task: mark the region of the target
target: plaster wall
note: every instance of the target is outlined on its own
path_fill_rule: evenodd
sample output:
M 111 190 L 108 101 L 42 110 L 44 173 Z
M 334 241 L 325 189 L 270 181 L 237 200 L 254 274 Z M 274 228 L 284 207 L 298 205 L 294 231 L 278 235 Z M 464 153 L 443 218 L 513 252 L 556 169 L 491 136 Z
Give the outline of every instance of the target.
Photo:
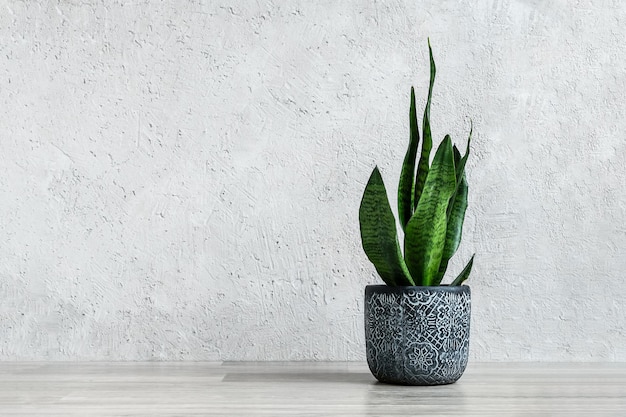
M 477 254 L 470 283 L 473 293 L 472 361 L 626 361 L 626 309 L 623 294 L 626 239 L 626 4 L 618 1 L 303 1 L 250 2 L 206 1 L 2 1 L 0 6 L 0 360 L 364 360 L 362 302 L 364 285 L 380 282 L 360 247 L 357 213 L 362 191 L 372 169 L 377 163 L 390 190 L 395 189 L 407 141 L 410 85 L 416 86 L 419 109 L 423 109 L 428 83 L 427 36 L 431 38 L 438 70 L 431 114 L 436 143 L 448 132 L 463 147 L 472 118 L 475 134 L 468 169 L 470 201 L 462 245 L 449 270 L 457 273 L 473 253 Z

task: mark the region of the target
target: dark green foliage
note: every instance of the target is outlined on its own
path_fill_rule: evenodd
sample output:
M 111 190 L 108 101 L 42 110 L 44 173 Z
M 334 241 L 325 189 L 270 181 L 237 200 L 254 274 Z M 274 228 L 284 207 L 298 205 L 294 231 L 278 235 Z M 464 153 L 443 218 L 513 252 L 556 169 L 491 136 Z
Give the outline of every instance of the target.
M 411 89 L 411 102 L 409 114 L 410 130 L 409 144 L 403 163 L 398 189 L 398 209 L 400 223 L 404 232 L 404 257 L 399 244 L 395 219 L 389 204 L 385 187 L 378 168 L 374 169 L 365 189 L 359 212 L 359 217 L 362 243 L 366 254 L 385 283 L 392 286 L 420 285 L 427 286 L 440 285 L 446 272 L 449 261 L 460 245 L 465 214 L 467 207 L 468 189 L 465 168 L 469 154 L 472 130 L 469 135 L 466 151 L 462 157 L 448 134 L 439 146 L 431 164 L 429 160 L 432 147 L 432 137 L 430 123 L 430 108 L 436 69 L 429 41 L 430 73 L 430 82 L 426 107 L 424 113 L 422 146 L 419 159 L 416 165 L 420 137 L 418 127 L 414 88 Z M 473 255 L 466 267 L 451 285 L 460 285 L 469 277 L 474 259 Z
M 442 259 L 439 271 L 439 281 L 441 281 L 446 270 L 449 259 L 454 255 L 460 244 L 462 235 L 462 230 L 467 204 L 467 200 L 468 188 L 465 176 L 461 177 L 461 184 L 457 192 L 451 199 L 448 208 L 447 225 L 445 245 L 442 255 Z
M 367 185 L 360 205 L 359 216 L 362 244 L 367 255 L 381 277 L 387 285 L 415 285 L 411 278 L 402 255 L 398 240 L 395 219 L 388 202 L 386 190 L 377 166 L 373 171 Z
M 431 49 L 430 42 L 428 40 L 430 63 L 430 79 L 428 96 L 423 118 L 423 140 L 421 153 L 417 169 L 416 177 L 414 203 L 414 207 L 416 207 L 421 196 L 423 188 L 427 178 L 429 170 L 429 160 L 432 147 L 432 137 L 430 123 L 430 109 L 432 96 L 432 92 L 435 80 L 436 68 Z
M 415 95 L 413 87 L 411 89 L 411 102 L 409 115 L 410 123 L 410 137 L 409 146 L 406 153 L 403 164 L 398 189 L 398 209 L 400 221 L 403 230 L 413 214 L 414 204 L 414 181 L 415 163 L 419 139 L 419 135 L 415 99 Z
M 462 236 L 462 230 L 467 207 L 468 187 L 465 175 L 464 169 L 469 153 L 469 146 L 471 139 L 472 128 L 469 133 L 468 144 L 465 155 L 461 158 L 459 151 L 455 146 L 454 150 L 456 173 L 456 189 L 448 204 L 447 213 L 447 221 L 446 240 L 437 278 L 436 283 L 440 283 L 446 271 L 449 260 L 456 252 L 460 244 Z
M 404 245 L 406 263 L 414 281 L 426 286 L 439 284 L 436 282 L 446 240 L 447 210 L 448 204 L 456 187 L 454 156 L 450 137 L 446 136 L 436 153 L 415 212 L 406 227 Z

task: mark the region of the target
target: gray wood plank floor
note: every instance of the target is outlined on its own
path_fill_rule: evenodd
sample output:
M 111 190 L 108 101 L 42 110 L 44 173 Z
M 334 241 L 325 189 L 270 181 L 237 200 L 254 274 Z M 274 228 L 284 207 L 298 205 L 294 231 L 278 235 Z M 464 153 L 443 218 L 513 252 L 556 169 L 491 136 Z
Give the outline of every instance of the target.
M 141 363 L 26 363 L 2 362 L 0 366 L 0 416 L 292 416 L 555 416 L 626 416 L 626 364 L 497 364 L 471 363 L 462 379 L 454 385 L 431 387 L 408 387 L 380 384 L 373 379 L 364 363 L 268 363 L 248 362 L 216 363 L 194 362 L 170 363 L 155 362 Z

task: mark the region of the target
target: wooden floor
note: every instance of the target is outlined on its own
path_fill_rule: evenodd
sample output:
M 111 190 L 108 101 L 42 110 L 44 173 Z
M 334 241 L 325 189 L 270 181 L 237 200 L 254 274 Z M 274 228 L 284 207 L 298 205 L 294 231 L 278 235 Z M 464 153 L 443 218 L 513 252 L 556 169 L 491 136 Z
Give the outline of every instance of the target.
M 470 364 L 464 376 L 456 384 L 434 387 L 405 387 L 376 383 L 364 363 L 192 363 L 5 363 L 0 363 L 0 416 L 262 416 L 531 416 L 626 416 L 626 364 Z

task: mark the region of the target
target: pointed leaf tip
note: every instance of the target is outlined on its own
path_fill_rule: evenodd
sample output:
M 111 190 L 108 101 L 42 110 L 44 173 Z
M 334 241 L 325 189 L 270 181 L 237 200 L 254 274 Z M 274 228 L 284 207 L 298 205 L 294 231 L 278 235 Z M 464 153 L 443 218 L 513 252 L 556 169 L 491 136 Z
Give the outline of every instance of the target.
M 409 116 L 410 126 L 410 137 L 408 147 L 404 158 L 398 188 L 398 208 L 400 224 L 404 230 L 414 211 L 414 182 L 416 158 L 418 146 L 420 138 L 419 135 L 416 109 L 414 88 L 411 86 L 411 92 Z
M 453 282 L 449 285 L 453 286 L 457 286 L 462 284 L 469 276 L 471 272 L 475 255 L 474 253 L 466 266 Z

